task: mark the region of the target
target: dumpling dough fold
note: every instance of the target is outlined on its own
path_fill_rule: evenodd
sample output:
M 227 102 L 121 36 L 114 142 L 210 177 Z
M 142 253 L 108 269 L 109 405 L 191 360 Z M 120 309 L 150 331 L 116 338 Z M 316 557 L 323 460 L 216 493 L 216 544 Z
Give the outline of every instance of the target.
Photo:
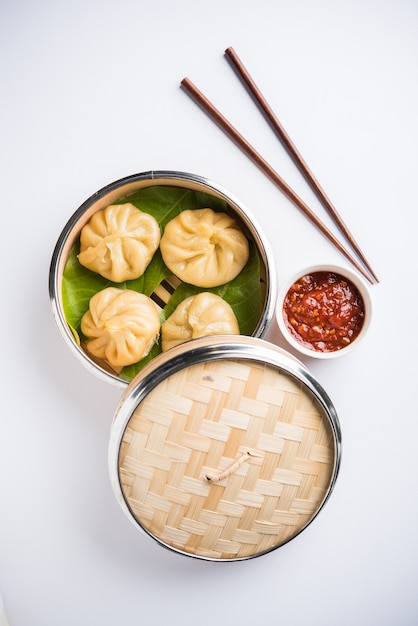
M 238 224 L 232 217 L 225 213 L 216 212 L 208 208 L 183 211 L 166 225 L 160 244 L 160 249 L 165 263 L 172 272 L 182 281 L 199 287 L 210 288 L 224 284 L 235 278 L 247 263 L 249 256 L 249 246 L 248 241 Z
M 131 203 L 115 205 L 110 205 L 94 214 L 86 225 L 82 229 L 80 237 L 80 253 L 77 258 L 82 265 L 113 282 L 119 283 L 140 277 L 145 271 L 160 243 L 160 230 L 157 220 L 151 215 L 141 211 Z
M 135 291 L 109 287 L 95 294 L 90 300 L 89 309 L 84 315 L 81 322 L 82 333 L 87 337 L 87 350 L 96 357 L 104 359 L 113 367 L 117 368 L 133 364 L 146 357 L 159 337 L 160 327 L 159 313 L 156 305 L 149 297 Z
M 240 334 L 239 327 L 236 317 L 230 305 L 219 296 L 210 292 L 204 292 L 188 297 L 179 304 L 170 317 L 161 326 L 161 345 L 163 351 L 189 340 L 200 337 L 223 334 Z

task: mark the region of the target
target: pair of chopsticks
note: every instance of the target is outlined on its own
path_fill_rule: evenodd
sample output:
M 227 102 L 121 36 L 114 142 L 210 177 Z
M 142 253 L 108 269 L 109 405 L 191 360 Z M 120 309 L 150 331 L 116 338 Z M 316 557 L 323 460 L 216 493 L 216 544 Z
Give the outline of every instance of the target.
M 225 52 L 226 56 L 274 130 L 280 140 L 317 196 L 357 255 L 363 266 L 352 255 L 340 242 L 330 230 L 262 156 L 214 106 L 197 88 L 187 77 L 181 81 L 181 85 L 200 106 L 241 149 L 281 190 L 352 264 L 370 283 L 379 282 L 377 277 L 353 236 L 311 171 L 263 95 L 239 58 L 232 47 L 228 47 Z

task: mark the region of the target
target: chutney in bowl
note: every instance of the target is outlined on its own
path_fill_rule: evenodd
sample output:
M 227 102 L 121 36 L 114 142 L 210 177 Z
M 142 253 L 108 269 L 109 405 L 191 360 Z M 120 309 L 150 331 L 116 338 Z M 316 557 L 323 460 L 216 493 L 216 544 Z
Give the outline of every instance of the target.
M 277 307 L 277 322 L 282 334 L 290 346 L 304 355 L 321 359 L 335 358 L 351 351 L 365 335 L 370 322 L 372 305 L 368 289 L 364 281 L 356 274 L 349 269 L 333 265 L 316 265 L 300 271 L 285 283 L 281 291 Z

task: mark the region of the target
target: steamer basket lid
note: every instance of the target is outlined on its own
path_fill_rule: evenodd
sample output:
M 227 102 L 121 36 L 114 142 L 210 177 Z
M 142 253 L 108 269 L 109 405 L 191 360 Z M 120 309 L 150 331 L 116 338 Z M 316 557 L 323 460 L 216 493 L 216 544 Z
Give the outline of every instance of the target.
M 130 384 L 124 394 L 114 417 L 109 448 L 109 466 L 113 489 L 121 507 L 132 522 L 167 548 L 186 555 L 210 560 L 229 561 L 255 557 L 279 547 L 295 537 L 312 522 L 330 495 L 337 477 L 340 460 L 341 436 L 337 414 L 327 394 L 302 364 L 289 354 L 263 340 L 250 337 L 218 337 L 195 340 L 172 349 L 156 358 Z

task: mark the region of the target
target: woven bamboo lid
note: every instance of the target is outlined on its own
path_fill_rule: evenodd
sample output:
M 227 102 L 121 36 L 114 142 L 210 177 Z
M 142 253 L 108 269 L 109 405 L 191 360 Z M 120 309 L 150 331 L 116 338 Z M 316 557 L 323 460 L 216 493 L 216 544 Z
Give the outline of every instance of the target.
M 282 350 L 262 340 L 249 337 L 212 337 L 193 341 L 173 349 L 153 361 L 127 388 L 114 418 L 109 451 L 110 470 L 113 488 L 121 506 L 132 522 L 166 547 L 186 555 L 212 560 L 238 560 L 257 556 L 277 548 L 296 536 L 314 519 L 328 498 L 336 480 L 340 458 L 340 430 L 336 412 L 328 396 L 301 363 Z

